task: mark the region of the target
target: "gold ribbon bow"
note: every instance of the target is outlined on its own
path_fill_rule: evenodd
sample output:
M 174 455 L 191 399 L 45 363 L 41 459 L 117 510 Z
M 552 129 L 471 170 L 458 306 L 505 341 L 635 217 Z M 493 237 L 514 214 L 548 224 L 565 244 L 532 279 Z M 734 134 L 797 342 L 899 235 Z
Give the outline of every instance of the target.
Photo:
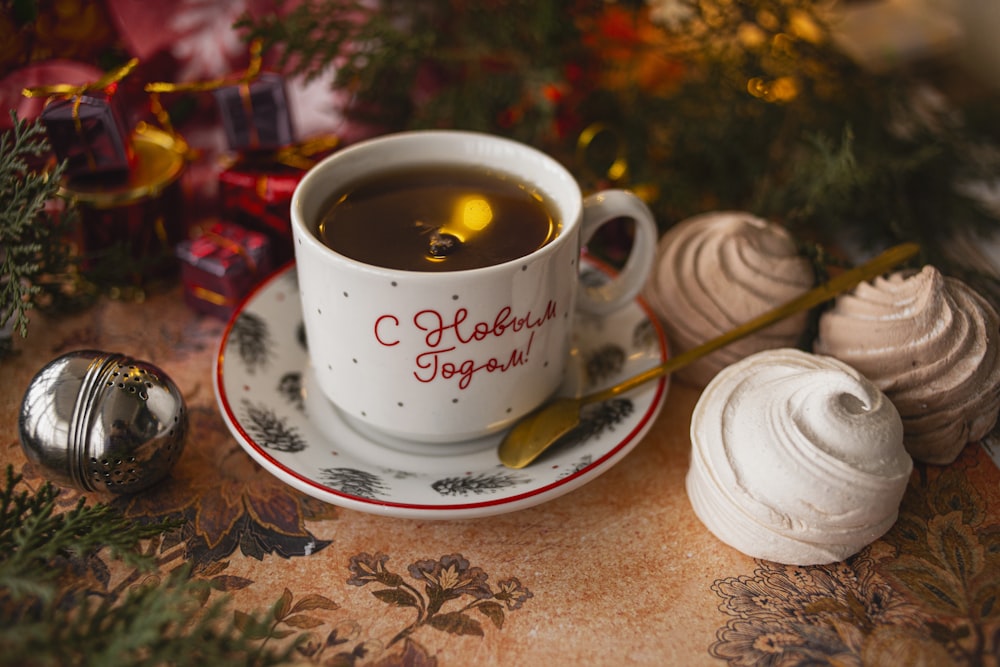
M 184 83 L 168 82 L 154 82 L 146 84 L 144 90 L 150 94 L 151 109 L 161 126 L 173 135 L 177 134 L 173 128 L 169 115 L 159 98 L 162 93 L 193 93 L 210 91 L 231 85 L 240 85 L 240 93 L 243 104 L 248 113 L 252 110 L 249 94 L 249 86 L 260 74 L 262 66 L 262 41 L 258 39 L 250 42 L 250 60 L 247 68 L 243 74 L 237 78 L 231 77 Z
M 78 98 L 89 92 L 104 91 L 110 87 L 114 86 L 123 79 L 136 67 L 139 62 L 137 58 L 133 58 L 124 65 L 107 73 L 96 81 L 82 84 L 56 84 L 33 87 L 22 88 L 22 95 L 29 98 L 42 97 Z
M 275 161 L 286 166 L 306 170 L 315 165 L 317 161 L 317 157 L 336 148 L 340 142 L 338 135 L 324 134 L 315 137 L 288 145 L 277 150 L 274 155 Z
M 229 85 L 250 84 L 260 73 L 262 65 L 262 44 L 260 40 L 253 40 L 250 44 L 250 61 L 247 69 L 241 76 L 235 79 L 231 77 L 185 83 L 167 82 L 154 82 L 146 84 L 144 91 L 156 95 L 163 93 L 190 92 L 202 92 L 214 90 Z

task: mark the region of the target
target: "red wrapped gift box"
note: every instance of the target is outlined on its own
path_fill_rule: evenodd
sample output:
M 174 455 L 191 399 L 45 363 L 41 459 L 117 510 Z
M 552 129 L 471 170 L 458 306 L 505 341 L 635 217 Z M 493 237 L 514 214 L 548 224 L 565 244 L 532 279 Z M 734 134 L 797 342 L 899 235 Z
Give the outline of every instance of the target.
M 271 245 L 272 256 L 276 264 L 281 264 L 291 259 L 293 255 L 290 220 L 290 202 L 296 186 L 306 171 L 279 164 L 253 160 L 242 160 L 221 172 L 219 193 L 222 210 L 226 218 L 249 229 L 266 235 Z
M 320 160 L 330 154 L 340 146 L 340 139 L 334 135 L 320 135 L 266 154 L 261 153 L 242 155 L 219 174 L 219 202 L 224 217 L 251 230 L 265 234 L 271 242 L 271 257 L 277 266 L 293 258 L 290 212 L 291 199 L 295 189 L 308 170 Z
M 272 267 L 267 236 L 232 223 L 216 222 L 206 229 L 200 237 L 178 243 L 177 254 L 181 262 L 181 276 L 186 303 L 196 311 L 226 319 L 230 316 L 244 296 L 270 272 Z

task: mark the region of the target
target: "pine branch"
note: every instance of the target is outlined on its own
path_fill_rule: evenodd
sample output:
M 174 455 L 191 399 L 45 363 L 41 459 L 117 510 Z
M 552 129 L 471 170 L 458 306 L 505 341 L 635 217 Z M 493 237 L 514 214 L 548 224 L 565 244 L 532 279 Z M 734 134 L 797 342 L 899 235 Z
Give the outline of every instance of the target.
M 0 490 L 0 586 L 16 602 L 30 596 L 49 602 L 57 597 L 56 584 L 59 572 L 51 565 L 61 559 L 80 559 L 107 547 L 112 557 L 145 571 L 152 569 L 154 562 L 150 556 L 140 553 L 137 548 L 139 541 L 150 538 L 178 525 L 170 522 L 142 525 L 128 521 L 107 504 L 86 505 L 82 497 L 74 509 L 56 514 L 56 502 L 59 492 L 52 484 L 46 483 L 35 493 L 15 490 L 22 478 L 7 466 L 5 486 Z
M 27 312 L 34 307 L 44 291 L 59 291 L 60 286 L 47 282 L 45 275 L 62 273 L 69 264 L 68 249 L 63 240 L 64 233 L 75 221 L 75 210 L 69 206 L 60 216 L 53 216 L 46 209 L 46 204 L 57 197 L 65 162 L 48 171 L 37 171 L 29 164 L 48 153 L 50 148 L 42 124 L 19 119 L 11 109 L 12 129 L 0 135 L 0 328 L 13 319 L 14 328 L 23 337 L 27 335 L 28 323 Z
M 234 620 L 225 621 L 228 600 L 222 598 L 203 610 L 200 603 L 207 595 L 208 583 L 189 580 L 187 568 L 179 568 L 162 583 L 135 587 L 121 600 L 86 598 L 70 611 L 53 606 L 46 607 L 43 614 L 0 626 L 0 643 L 4 664 L 32 667 L 76 665 L 95 666 L 107 665 L 145 667 L 168 665 L 262 666 L 285 664 L 289 661 L 294 644 L 280 652 L 259 650 L 255 639 L 238 630 Z
M 281 651 L 264 650 L 256 638 L 238 628 L 234 616 L 227 623 L 228 598 L 221 598 L 205 608 L 211 587 L 210 582 L 190 579 L 190 566 L 182 566 L 160 579 L 152 555 L 140 553 L 139 543 L 177 525 L 174 521 L 142 526 L 128 521 L 107 504 L 85 505 L 83 501 L 66 513 L 56 513 L 57 489 L 47 482 L 34 492 L 17 490 L 23 478 L 7 465 L 5 482 L 0 489 L 0 663 L 23 666 L 103 665 L 134 666 L 210 664 L 215 665 L 278 665 L 288 661 L 295 646 L 294 641 Z M 102 589 L 88 591 L 75 568 L 107 547 L 111 555 L 149 575 L 149 583 L 133 587 L 123 595 Z
M 373 6 L 369 3 L 320 0 L 299 3 L 288 12 L 278 12 L 262 17 L 243 16 L 233 27 L 246 31 L 247 40 L 260 39 L 266 49 L 280 46 L 279 68 L 291 74 L 301 74 L 309 81 L 335 68 L 335 86 L 356 96 L 373 123 L 397 124 L 412 112 L 410 97 L 422 56 L 432 47 L 425 32 L 417 32 L 419 6 L 391 0 Z
M 335 69 L 334 87 L 352 94 L 352 102 L 346 112 L 389 129 L 443 127 L 512 133 L 528 143 L 545 139 L 552 125 L 552 110 L 539 103 L 545 83 L 562 80 L 566 62 L 583 48 L 571 12 L 585 13 L 601 5 L 593 0 L 514 0 L 488 5 L 472 2 L 414 3 L 409 0 L 386 0 L 374 6 L 361 2 L 345 3 L 340 0 L 314 0 L 297 4 L 291 11 L 263 17 L 245 16 L 234 25 L 250 39 L 261 39 L 266 48 L 275 48 L 280 53 L 278 66 L 288 72 L 314 77 L 330 69 Z M 516 111 L 517 123 L 503 125 L 503 119 L 512 106 Z

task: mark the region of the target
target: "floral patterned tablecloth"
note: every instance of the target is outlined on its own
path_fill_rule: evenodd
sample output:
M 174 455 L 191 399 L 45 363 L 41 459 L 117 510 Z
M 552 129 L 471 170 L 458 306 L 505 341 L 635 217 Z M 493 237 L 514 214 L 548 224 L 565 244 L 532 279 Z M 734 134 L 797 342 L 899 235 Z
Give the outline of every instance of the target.
M 258 641 L 279 644 L 307 634 L 296 655 L 303 664 L 453 665 L 578 665 L 999 664 L 1000 648 L 1000 472 L 983 446 L 970 445 L 950 467 L 916 466 L 896 525 L 886 536 L 847 561 L 829 566 L 789 567 L 746 557 L 717 541 L 695 518 L 683 489 L 690 445 L 687 430 L 698 391 L 674 382 L 653 429 L 621 463 L 587 485 L 537 507 L 489 518 L 439 521 L 386 518 L 328 505 L 293 490 L 254 463 L 227 431 L 213 395 L 212 376 L 223 323 L 187 311 L 178 288 L 137 304 L 105 300 L 84 314 L 48 320 L 36 313 L 28 340 L 16 340 L 17 354 L 0 362 L 0 465 L 12 464 L 36 488 L 45 477 L 25 459 L 16 434 L 19 403 L 31 378 L 46 362 L 71 349 L 92 348 L 121 352 L 159 365 L 179 385 L 189 407 L 190 427 L 185 451 L 169 478 L 141 494 L 109 501 L 135 520 L 181 518 L 184 525 L 155 544 L 157 560 L 167 569 L 189 561 L 196 576 L 212 582 L 213 596 L 230 595 L 233 617 L 273 609 L 273 623 Z M 109 574 L 84 583 L 105 594 L 134 584 L 141 576 L 108 558 Z M 68 506 L 75 503 L 76 491 L 60 496 Z

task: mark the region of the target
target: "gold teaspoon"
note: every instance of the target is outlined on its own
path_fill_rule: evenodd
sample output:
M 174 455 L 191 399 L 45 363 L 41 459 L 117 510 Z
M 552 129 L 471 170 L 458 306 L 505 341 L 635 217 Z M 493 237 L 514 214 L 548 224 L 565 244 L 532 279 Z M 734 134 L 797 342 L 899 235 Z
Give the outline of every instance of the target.
M 891 248 L 862 265 L 844 272 L 795 298 L 723 334 L 622 382 L 603 390 L 586 396 L 557 398 L 524 417 L 509 430 L 499 446 L 499 458 L 505 466 L 517 469 L 527 466 L 563 436 L 579 424 L 581 406 L 607 400 L 681 368 L 714 351 L 790 316 L 810 309 L 825 302 L 865 281 L 881 275 L 901 263 L 915 256 L 919 251 L 919 245 L 912 243 L 904 243 Z

